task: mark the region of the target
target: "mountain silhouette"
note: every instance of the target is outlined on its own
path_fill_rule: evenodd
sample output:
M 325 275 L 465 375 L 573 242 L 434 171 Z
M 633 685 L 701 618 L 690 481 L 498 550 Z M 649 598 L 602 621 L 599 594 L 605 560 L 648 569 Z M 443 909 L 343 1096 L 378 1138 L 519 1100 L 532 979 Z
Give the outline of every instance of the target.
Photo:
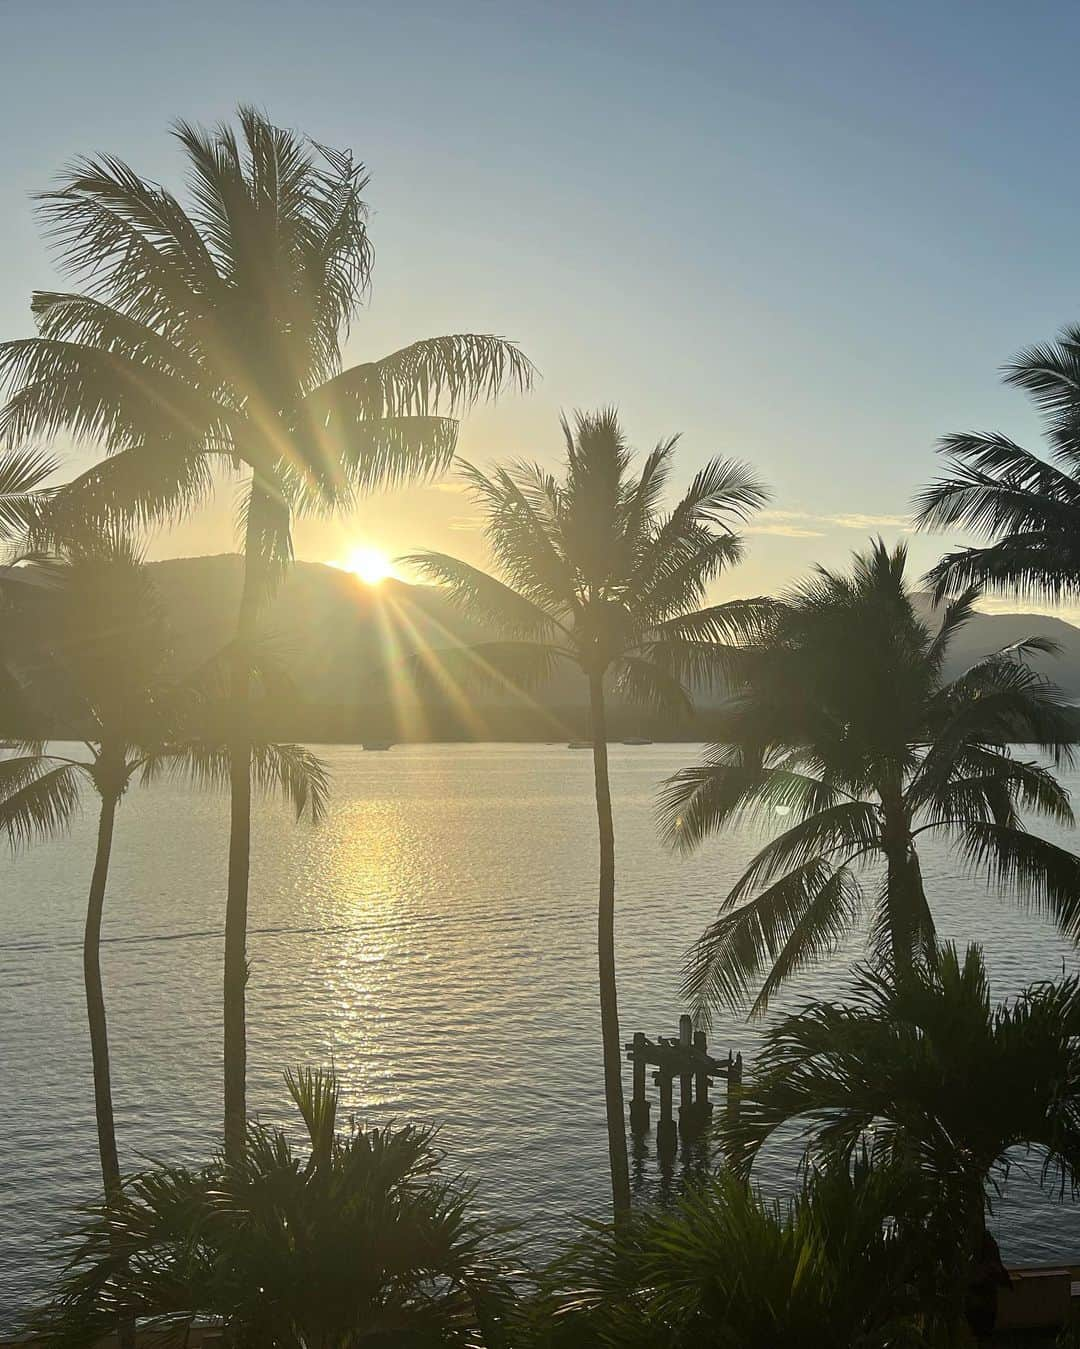
M 372 588 L 350 573 L 319 563 L 295 562 L 265 609 L 260 622 L 260 641 L 268 662 L 285 675 L 287 687 L 267 696 L 264 707 L 265 730 L 276 737 L 314 740 L 413 739 L 472 739 L 557 740 L 588 735 L 585 682 L 568 669 L 536 695 L 490 689 L 440 692 L 438 678 L 416 683 L 412 673 L 421 668 L 439 670 L 438 652 L 492 636 L 460 615 L 435 588 L 390 579 Z M 178 671 L 193 670 L 217 655 L 232 639 L 242 580 L 242 560 L 235 554 L 165 560 L 148 565 L 170 623 Z M 1049 637 L 1060 649 L 1057 656 L 1035 655 L 1030 662 L 1061 688 L 1068 698 L 1080 702 L 1080 628 L 1061 619 L 1037 613 L 979 613 L 953 642 L 948 673 L 956 673 L 983 655 L 1032 636 Z M 688 723 L 670 724 L 628 708 L 613 708 L 611 738 L 645 735 L 655 738 L 708 739 L 715 699 L 703 698 L 697 716 Z M 928 623 L 936 622 L 929 598 L 924 603 Z

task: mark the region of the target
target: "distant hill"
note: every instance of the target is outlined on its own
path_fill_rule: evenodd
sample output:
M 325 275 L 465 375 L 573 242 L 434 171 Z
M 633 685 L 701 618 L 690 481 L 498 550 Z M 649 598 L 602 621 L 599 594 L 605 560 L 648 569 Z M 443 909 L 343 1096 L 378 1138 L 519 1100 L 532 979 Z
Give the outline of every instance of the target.
M 1034 654 L 1028 658 L 1030 665 L 1055 683 L 1071 701 L 1080 702 L 1080 628 L 1064 620 L 1044 614 L 1017 612 L 1013 613 L 980 613 L 955 638 L 951 648 L 948 673 L 957 674 L 982 656 L 1032 637 L 1045 638 L 1057 644 L 1058 652 L 1053 655 Z M 923 604 L 927 622 L 933 625 L 937 620 L 928 597 Z
M 433 587 L 388 580 L 372 589 L 351 574 L 323 564 L 296 561 L 262 614 L 259 637 L 272 660 L 287 672 L 296 691 L 267 710 L 274 736 L 345 741 L 365 738 L 422 739 L 559 739 L 584 733 L 585 705 L 572 672 L 561 674 L 539 703 L 521 693 L 485 691 L 467 702 L 459 695 L 439 694 L 424 680 L 422 693 L 410 691 L 409 670 L 424 653 L 470 644 L 492 636 L 462 617 Z M 155 584 L 169 614 L 180 668 L 193 668 L 216 654 L 232 637 L 242 582 L 242 561 L 236 554 L 167 560 L 149 565 Z
M 279 738 L 345 741 L 369 738 L 559 740 L 588 734 L 583 682 L 568 670 L 535 698 L 517 693 L 470 692 L 467 699 L 452 693 L 410 692 L 408 678 L 388 679 L 389 670 L 407 671 L 410 659 L 491 636 L 462 618 L 433 587 L 388 580 L 377 588 L 367 587 L 350 574 L 322 564 L 297 561 L 263 614 L 261 638 L 276 664 L 288 673 L 292 688 L 266 705 L 267 732 Z M 149 566 L 171 621 L 179 668 L 194 668 L 221 650 L 232 637 L 242 581 L 242 559 L 232 554 L 167 560 Z M 950 664 L 955 673 L 982 655 L 1032 635 L 1049 637 L 1061 647 L 1060 657 L 1035 657 L 1033 663 L 1080 703 L 1080 627 L 1041 614 L 979 614 L 957 639 Z M 613 710 L 612 737 L 647 734 L 660 738 L 708 739 L 711 713 L 707 703 L 692 723 L 668 727 L 632 708 Z

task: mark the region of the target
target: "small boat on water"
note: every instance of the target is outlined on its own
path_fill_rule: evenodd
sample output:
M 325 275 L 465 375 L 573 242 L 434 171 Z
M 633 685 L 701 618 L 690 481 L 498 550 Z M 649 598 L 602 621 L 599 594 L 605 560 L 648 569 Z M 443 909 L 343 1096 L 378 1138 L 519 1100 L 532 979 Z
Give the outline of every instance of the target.
M 630 737 L 623 740 L 622 744 L 626 746 L 648 746 L 654 743 L 651 739 L 643 737 Z
M 392 747 L 392 742 L 380 740 L 362 742 L 362 749 L 365 751 L 389 751 Z
M 586 749 L 591 750 L 593 747 L 592 741 L 582 740 L 573 740 L 568 743 L 567 748 L 573 750 L 581 750 Z

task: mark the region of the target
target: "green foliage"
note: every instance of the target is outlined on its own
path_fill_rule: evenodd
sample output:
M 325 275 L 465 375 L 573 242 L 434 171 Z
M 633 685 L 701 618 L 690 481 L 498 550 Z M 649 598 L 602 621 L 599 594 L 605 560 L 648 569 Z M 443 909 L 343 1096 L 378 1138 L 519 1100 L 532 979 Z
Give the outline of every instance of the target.
M 56 470 L 59 464 L 53 457 L 40 451 L 27 449 L 12 449 L 0 454 L 0 541 L 16 542 L 25 536 L 39 510 L 53 495 L 54 490 L 44 486 L 47 480 Z
M 946 554 L 927 576 L 938 597 L 972 585 L 1056 601 L 1076 594 L 1080 584 L 1080 347 L 1080 327 L 1073 325 L 1063 331 L 1056 342 L 1024 350 L 1006 370 L 1007 382 L 1026 391 L 1042 416 L 1049 447 L 1049 459 L 1043 459 L 1000 433 L 965 433 L 946 436 L 939 447 L 948 460 L 948 472 L 919 495 L 917 521 L 922 528 L 942 529 L 958 526 L 988 540 L 987 546 L 959 548 Z
M 690 710 L 694 689 L 724 679 L 734 644 L 758 633 L 771 603 L 757 598 L 701 607 L 711 583 L 743 553 L 737 526 L 766 501 L 768 493 L 743 464 L 718 459 L 708 462 L 670 512 L 661 510 L 678 438 L 660 443 L 645 459 L 639 477 L 631 474 L 632 455 L 613 409 L 563 421 L 566 458 L 561 479 L 538 465 L 520 463 L 485 474 L 469 465 L 462 471 L 474 499 L 482 509 L 499 579 L 445 554 L 425 552 L 402 559 L 425 577 L 443 586 L 452 600 L 473 618 L 502 632 L 505 638 L 447 658 L 445 669 L 457 678 L 527 688 L 543 682 L 557 665 L 567 661 L 587 674 L 609 676 L 616 690 L 630 701 L 673 713 Z
M 992 1003 L 981 951 L 972 945 L 962 960 L 954 947 L 946 945 L 936 963 L 891 982 L 877 971 L 863 971 L 850 1004 L 816 1002 L 768 1029 L 737 1116 L 720 1124 L 727 1153 L 740 1174 L 748 1172 L 763 1145 L 780 1129 L 797 1124 L 813 1165 L 844 1168 L 868 1149 L 875 1166 L 904 1172 L 909 1200 L 921 1195 L 923 1241 L 932 1261 L 920 1280 L 924 1307 L 955 1321 L 963 1304 L 969 1261 L 978 1244 L 987 1211 L 1018 1153 L 1040 1161 L 1043 1181 L 1075 1193 L 1080 1180 L 1080 980 L 1033 984 L 1010 1002 Z
M 432 1131 L 415 1127 L 337 1130 L 338 1086 L 332 1074 L 306 1071 L 288 1075 L 289 1089 L 303 1122 L 304 1145 L 297 1147 L 290 1132 L 252 1123 L 243 1155 L 231 1164 L 220 1156 L 200 1172 L 161 1165 L 126 1180 L 123 1195 L 109 1210 L 88 1210 L 57 1296 L 40 1320 L 53 1345 L 92 1345 L 100 1335 L 128 1316 L 179 1336 L 194 1317 L 220 1321 L 228 1344 L 261 1349 L 339 1349 L 361 1345 L 426 1346 L 474 1344 L 482 1319 L 506 1297 L 493 1236 L 469 1215 L 470 1190 L 443 1175 Z
M 964 867 L 1054 919 L 1069 938 L 1080 936 L 1080 862 L 1074 854 L 1027 832 L 1022 816 L 1032 813 L 1062 824 L 1073 821 L 1068 795 L 1051 770 L 1014 752 L 1009 742 L 1033 743 L 1060 763 L 1069 761 L 1071 731 L 1062 698 L 1024 659 L 1043 644 L 1032 640 L 988 656 L 950 681 L 942 673 L 950 642 L 972 613 L 976 594 L 970 590 L 946 607 L 936 632 L 918 617 L 905 577 L 905 551 L 878 544 L 846 576 L 822 569 L 775 610 L 762 642 L 740 655 L 742 686 L 725 713 L 725 743 L 713 747 L 703 764 L 676 774 L 665 787 L 660 809 L 662 827 L 673 847 L 694 848 L 709 834 L 744 821 L 775 829 L 778 817 L 791 823 L 761 849 L 726 897 L 720 915 L 689 956 L 684 989 L 703 1020 L 715 1005 L 740 1006 L 750 998 L 757 1013 L 794 973 L 827 956 L 869 913 L 875 954 L 896 968 L 935 953 L 934 921 L 922 881 L 917 847 L 923 834 L 944 838 Z M 879 881 L 870 895 L 864 886 L 868 875 Z
M 875 1149 L 919 1166 L 944 1190 L 956 1179 L 967 1192 L 980 1195 L 993 1174 L 1005 1178 L 1010 1150 L 1023 1147 L 1043 1157 L 1043 1175 L 1075 1189 L 1080 1180 L 1080 983 L 1076 978 L 1032 985 L 1012 1001 L 993 1004 L 980 948 L 969 946 L 963 961 L 953 945 L 946 945 L 935 965 L 893 981 L 874 970 L 861 972 L 850 1003 L 815 1002 L 766 1030 L 751 1083 L 743 1094 L 737 1121 L 721 1125 L 729 1155 L 739 1169 L 748 1169 L 760 1148 L 778 1128 L 798 1118 L 807 1126 L 810 1154 L 822 1163 L 848 1158 L 872 1136 Z
M 723 1173 L 687 1193 L 670 1211 L 644 1211 L 620 1228 L 596 1227 L 546 1278 L 539 1296 L 522 1304 L 516 1314 L 522 1328 L 512 1343 L 545 1349 L 592 1345 L 626 1349 L 773 1349 L 788 1345 L 808 1349 L 849 1349 L 920 1344 L 913 1291 L 920 1253 L 912 1225 L 897 1224 L 898 1177 L 890 1171 L 859 1167 L 811 1175 L 801 1193 L 790 1203 L 769 1202 L 732 1175 Z
M 38 336 L 0 344 L 0 382 L 11 394 L 0 415 L 0 435 L 10 441 L 65 433 L 101 446 L 109 456 L 55 496 L 37 527 L 43 539 L 66 534 L 89 519 L 147 526 L 185 514 L 208 498 L 217 475 L 243 472 L 248 481 L 240 512 L 251 552 L 270 568 L 291 557 L 291 513 L 348 504 L 354 493 L 445 468 L 453 453 L 458 428 L 452 416 L 478 398 L 531 383 L 532 367 L 513 344 L 487 335 L 457 335 L 420 341 L 383 359 L 342 371 L 341 344 L 370 286 L 373 252 L 367 230 L 367 171 L 351 157 L 280 128 L 252 108 L 238 110 L 239 130 L 224 124 L 210 131 L 182 121 L 173 128 L 188 168 L 185 202 L 109 154 L 78 160 L 57 188 L 39 196 L 39 213 L 62 268 L 82 290 L 34 294 Z

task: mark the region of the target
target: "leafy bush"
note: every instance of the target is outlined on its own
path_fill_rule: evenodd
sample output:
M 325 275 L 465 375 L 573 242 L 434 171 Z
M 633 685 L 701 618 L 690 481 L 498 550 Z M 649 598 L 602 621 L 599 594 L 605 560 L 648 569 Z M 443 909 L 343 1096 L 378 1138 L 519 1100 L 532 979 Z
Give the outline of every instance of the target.
M 337 1131 L 338 1087 L 332 1073 L 304 1072 L 287 1075 L 288 1087 L 306 1126 L 307 1146 L 298 1152 L 285 1131 L 252 1124 L 243 1158 L 231 1165 L 221 1156 L 199 1171 L 161 1165 L 129 1179 L 115 1205 L 90 1210 L 57 1296 L 40 1323 L 55 1345 L 89 1345 L 129 1318 L 182 1337 L 193 1321 L 220 1322 L 228 1345 L 266 1349 L 339 1349 L 360 1345 L 422 1346 L 468 1344 L 485 1315 L 500 1305 L 505 1290 L 496 1268 L 493 1237 L 469 1215 L 470 1189 L 442 1176 L 432 1130 L 414 1127 Z

